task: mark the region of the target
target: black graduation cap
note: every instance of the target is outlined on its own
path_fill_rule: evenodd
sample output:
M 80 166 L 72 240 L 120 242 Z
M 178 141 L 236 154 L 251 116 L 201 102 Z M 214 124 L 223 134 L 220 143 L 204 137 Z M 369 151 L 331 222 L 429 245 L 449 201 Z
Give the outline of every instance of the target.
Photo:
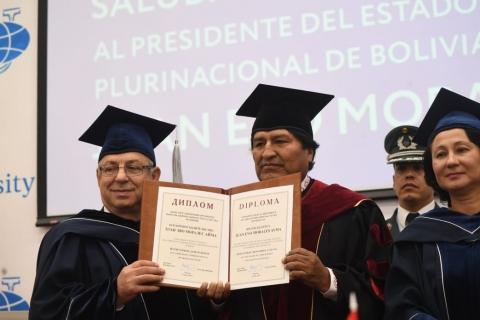
M 144 116 L 108 105 L 104 110 L 88 129 L 87 129 L 79 139 L 81 141 L 93 144 L 102 147 L 99 157 L 99 162 L 105 155 L 129 152 L 139 152 L 147 156 L 155 165 L 155 155 L 153 149 L 171 133 L 175 127 L 175 125 Z
M 311 123 L 312 119 L 335 97 L 332 95 L 319 93 L 263 84 L 259 84 L 245 101 L 237 112 L 236 115 L 256 118 L 252 128 L 252 135 L 258 131 L 268 131 L 276 129 L 296 129 L 302 131 L 313 140 L 313 133 Z
M 445 130 L 455 128 L 467 128 L 465 127 L 480 129 L 480 103 L 449 90 L 441 88 L 424 118 L 414 139 L 415 142 L 421 145 L 427 146 L 438 133 Z
M 419 129 L 414 126 L 404 125 L 393 128 L 386 136 L 384 142 L 384 148 L 388 154 L 387 159 L 387 164 L 392 164 L 402 162 L 418 162 L 423 161 L 423 156 L 425 151 L 425 147 L 420 146 L 412 140 Z

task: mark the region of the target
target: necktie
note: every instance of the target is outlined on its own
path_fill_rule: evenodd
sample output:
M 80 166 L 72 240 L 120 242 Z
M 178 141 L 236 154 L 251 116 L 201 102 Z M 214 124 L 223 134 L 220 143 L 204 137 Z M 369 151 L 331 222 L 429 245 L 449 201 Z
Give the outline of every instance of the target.
M 408 214 L 406 220 L 406 225 L 410 224 L 415 218 L 419 216 L 419 213 L 415 212 L 412 212 Z

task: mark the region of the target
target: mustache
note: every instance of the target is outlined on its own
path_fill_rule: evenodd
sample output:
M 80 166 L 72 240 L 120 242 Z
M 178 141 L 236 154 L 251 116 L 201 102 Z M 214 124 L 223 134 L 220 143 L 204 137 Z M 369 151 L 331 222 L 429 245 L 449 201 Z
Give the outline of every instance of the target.
M 415 184 L 411 183 L 407 183 L 403 185 L 402 184 L 402 189 L 403 189 L 410 187 L 417 188 L 419 187 Z
M 281 166 L 282 164 L 278 162 L 274 161 L 263 161 L 259 163 L 260 167 L 271 166 Z
M 109 189 L 111 190 L 118 191 L 123 191 L 128 190 L 126 191 L 134 190 L 135 188 L 135 186 L 130 183 L 132 182 L 118 182 L 120 183 L 116 183 L 112 185 L 111 185 Z

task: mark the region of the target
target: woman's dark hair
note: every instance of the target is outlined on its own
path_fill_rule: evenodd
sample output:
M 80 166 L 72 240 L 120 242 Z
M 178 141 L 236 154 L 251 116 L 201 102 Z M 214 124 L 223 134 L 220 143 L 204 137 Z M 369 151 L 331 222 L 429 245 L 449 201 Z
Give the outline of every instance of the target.
M 308 171 L 312 170 L 314 166 L 315 162 L 314 160 L 315 158 L 317 148 L 318 149 L 319 145 L 318 143 L 306 134 L 299 130 L 294 129 L 290 128 L 286 128 L 293 136 L 301 142 L 303 149 L 312 149 L 313 152 L 312 161 L 309 162 L 308 167 Z M 252 133 L 251 138 L 251 148 L 253 148 L 253 141 L 254 133 Z
M 439 186 L 434 173 L 433 168 L 432 161 L 432 157 L 431 142 L 425 151 L 423 163 L 424 165 L 425 179 L 428 185 L 429 185 L 437 192 L 439 196 L 441 201 L 447 201 L 449 206 L 451 205 L 451 200 L 448 192 L 444 190 Z M 470 142 L 474 143 L 478 147 L 480 147 L 480 130 L 478 129 L 470 128 L 458 128 L 464 130 Z

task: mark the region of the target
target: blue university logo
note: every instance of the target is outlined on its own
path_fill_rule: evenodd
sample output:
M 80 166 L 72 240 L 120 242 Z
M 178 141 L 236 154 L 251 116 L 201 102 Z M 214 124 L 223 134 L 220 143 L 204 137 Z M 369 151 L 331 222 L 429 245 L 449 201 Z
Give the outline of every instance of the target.
M 1 279 L 1 283 L 4 288 L 5 286 L 7 290 L 0 290 L 0 311 L 24 311 L 29 310 L 29 306 L 27 302 L 20 296 L 13 292 L 16 285 L 20 284 L 20 277 L 4 277 Z
M 21 13 L 20 8 L 3 9 L 3 17 L 6 17 L 8 21 L 4 22 L 0 22 L 0 74 L 4 72 L 9 68 L 13 61 L 21 55 L 25 51 L 29 44 L 30 40 L 29 32 L 21 25 L 14 22 L 15 16 Z

